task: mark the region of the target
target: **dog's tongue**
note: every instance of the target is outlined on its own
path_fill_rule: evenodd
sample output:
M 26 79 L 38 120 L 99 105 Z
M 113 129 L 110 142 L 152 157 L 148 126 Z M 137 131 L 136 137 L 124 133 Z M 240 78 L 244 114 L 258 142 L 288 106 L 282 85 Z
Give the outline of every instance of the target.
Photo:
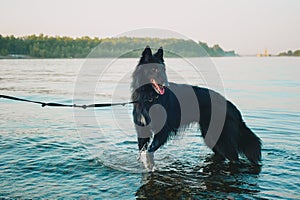
M 162 86 L 158 84 L 157 83 L 156 81 L 152 79 L 151 82 L 154 89 L 158 94 L 163 95 L 165 92 L 165 88 Z
M 163 86 L 157 85 L 158 87 L 158 92 L 161 96 L 162 95 L 165 93 L 165 90 Z

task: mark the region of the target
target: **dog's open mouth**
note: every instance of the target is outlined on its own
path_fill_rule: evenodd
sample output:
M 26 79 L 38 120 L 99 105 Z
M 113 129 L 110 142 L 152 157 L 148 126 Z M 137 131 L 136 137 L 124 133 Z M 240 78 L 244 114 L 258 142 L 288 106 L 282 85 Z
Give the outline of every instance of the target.
M 149 80 L 151 81 L 153 89 L 159 94 L 162 95 L 165 93 L 165 89 L 163 85 L 159 84 L 153 79 Z

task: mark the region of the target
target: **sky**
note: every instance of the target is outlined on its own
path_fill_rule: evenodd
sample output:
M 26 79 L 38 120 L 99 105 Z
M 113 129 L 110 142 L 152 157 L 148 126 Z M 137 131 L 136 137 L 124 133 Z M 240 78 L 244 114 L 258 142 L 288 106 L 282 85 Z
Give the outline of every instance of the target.
M 300 0 L 186 0 L 182 1 L 170 0 L 110 0 L 106 1 L 98 0 L 83 0 L 81 1 L 73 0 L 0 0 L 0 35 L 8 35 L 23 36 L 33 34 L 39 34 L 78 37 L 84 36 L 97 37 L 113 37 L 122 33 L 138 29 L 148 28 L 149 32 L 153 28 L 170 30 L 176 32 L 196 41 L 206 42 L 210 47 L 214 44 L 219 44 L 224 50 L 233 50 L 242 55 L 248 55 L 262 53 L 266 47 L 270 53 L 277 54 L 283 51 L 300 49 Z

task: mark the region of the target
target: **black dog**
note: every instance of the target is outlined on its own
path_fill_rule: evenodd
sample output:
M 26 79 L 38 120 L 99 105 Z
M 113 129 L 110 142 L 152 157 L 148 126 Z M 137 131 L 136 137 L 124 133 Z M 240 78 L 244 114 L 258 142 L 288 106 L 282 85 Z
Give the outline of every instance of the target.
M 161 48 L 153 55 L 148 45 L 143 52 L 140 60 L 133 74 L 133 81 L 131 85 L 132 91 L 132 100 L 135 101 L 133 112 L 133 116 L 138 136 L 138 145 L 140 150 L 146 150 L 152 153 L 165 144 L 168 139 L 192 123 L 199 123 L 202 135 L 205 139 L 206 144 L 213 150 L 216 156 L 223 159 L 227 158 L 231 161 L 239 161 L 238 155 L 242 154 L 246 156 L 251 163 L 258 164 L 261 159 L 261 140 L 246 126 L 238 109 L 221 95 L 209 89 L 183 84 L 169 83 L 166 76 L 165 67 L 163 56 L 163 49 Z M 151 137 L 154 140 L 150 143 Z

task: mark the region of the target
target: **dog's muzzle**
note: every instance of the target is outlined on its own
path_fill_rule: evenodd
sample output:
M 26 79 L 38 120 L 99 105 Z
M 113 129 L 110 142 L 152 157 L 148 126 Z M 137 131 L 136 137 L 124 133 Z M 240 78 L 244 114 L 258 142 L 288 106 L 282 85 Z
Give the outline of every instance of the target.
M 156 92 L 157 93 L 160 95 L 163 95 L 165 92 L 165 84 L 160 84 L 154 79 L 152 79 L 150 80 L 153 88 Z

